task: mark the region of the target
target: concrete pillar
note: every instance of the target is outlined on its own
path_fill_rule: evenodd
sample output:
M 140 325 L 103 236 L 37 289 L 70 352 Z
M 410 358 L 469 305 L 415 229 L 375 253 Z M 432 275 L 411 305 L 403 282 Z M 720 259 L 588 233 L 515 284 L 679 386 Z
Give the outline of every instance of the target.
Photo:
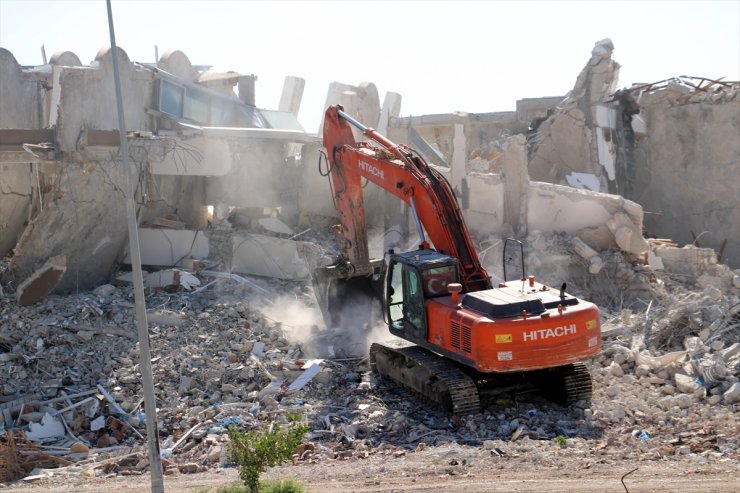
M 503 147 L 503 157 L 502 161 L 504 180 L 504 223 L 510 225 L 517 237 L 525 237 L 527 233 L 527 196 L 529 185 L 529 178 L 527 169 L 528 161 L 525 136 L 520 134 L 508 138 Z
M 246 75 L 244 76 L 240 76 L 238 80 L 238 89 L 239 99 L 248 104 L 254 106 L 256 101 L 255 94 L 255 81 L 257 80 L 257 76 L 253 75 Z
M 402 98 L 400 94 L 393 92 L 386 92 L 384 99 L 377 128 L 377 130 L 382 136 L 387 136 L 389 120 L 392 117 L 398 117 L 400 114 L 401 104 Z
M 298 115 L 305 85 L 305 80 L 299 77 L 291 76 L 286 76 L 278 108 L 281 111 L 289 112 L 296 116 Z
M 455 123 L 453 131 L 452 156 L 450 163 L 451 171 L 450 175 L 451 177 L 450 182 L 459 198 L 463 188 L 462 184 L 466 174 L 467 148 L 466 137 L 464 131 L 464 125 L 460 123 Z

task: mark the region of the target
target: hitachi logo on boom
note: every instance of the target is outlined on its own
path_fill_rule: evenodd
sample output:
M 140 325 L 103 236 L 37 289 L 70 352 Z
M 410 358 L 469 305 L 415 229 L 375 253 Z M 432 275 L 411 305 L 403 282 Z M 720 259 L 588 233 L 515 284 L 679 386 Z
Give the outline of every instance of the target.
M 524 342 L 551 338 L 556 337 L 560 337 L 571 334 L 576 334 L 576 324 L 572 324 L 568 326 L 555 327 L 554 329 L 550 328 L 534 330 L 522 333 Z
M 384 171 L 375 166 L 363 161 L 359 161 L 358 164 L 359 168 L 383 180 L 384 180 Z

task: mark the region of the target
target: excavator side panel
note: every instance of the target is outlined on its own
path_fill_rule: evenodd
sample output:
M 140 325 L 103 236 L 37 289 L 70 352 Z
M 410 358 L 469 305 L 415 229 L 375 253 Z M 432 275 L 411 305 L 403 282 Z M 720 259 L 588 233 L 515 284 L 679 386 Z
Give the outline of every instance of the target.
M 427 301 L 427 317 L 430 321 L 428 337 L 429 343 L 440 348 L 446 354 L 460 362 L 474 362 L 475 369 L 483 373 L 499 372 L 503 373 L 535 370 L 560 366 L 577 362 L 597 355 L 601 348 L 599 313 L 595 305 L 585 302 L 569 307 L 561 313 L 556 309 L 550 309 L 538 316 L 492 319 L 452 303 L 449 298 L 438 298 Z

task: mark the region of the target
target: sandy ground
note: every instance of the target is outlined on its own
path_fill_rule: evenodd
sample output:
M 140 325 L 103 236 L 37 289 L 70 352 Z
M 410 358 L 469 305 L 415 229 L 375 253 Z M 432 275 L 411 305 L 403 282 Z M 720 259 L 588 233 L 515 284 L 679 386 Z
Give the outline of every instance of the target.
M 538 462 L 536 453 L 516 457 L 500 456 L 482 448 L 472 449 L 451 444 L 402 455 L 374 456 L 365 459 L 329 460 L 317 463 L 285 466 L 270 470 L 264 478 L 293 478 L 302 482 L 310 492 L 324 493 L 365 492 L 427 492 L 442 491 L 450 493 L 505 492 L 735 492 L 740 491 L 740 464 L 736 459 L 706 457 L 680 458 L 673 460 L 617 460 L 592 457 L 573 457 L 566 448 Z M 45 491 L 86 493 L 116 491 L 139 493 L 151 491 L 149 475 L 102 478 L 85 478 L 77 474 L 68 476 L 62 473 L 30 483 L 19 482 L 0 488 L 4 492 L 27 493 Z M 165 476 L 165 492 L 215 492 L 221 487 L 240 483 L 237 469 L 227 468 L 198 474 Z M 628 472 L 623 484 L 620 480 Z

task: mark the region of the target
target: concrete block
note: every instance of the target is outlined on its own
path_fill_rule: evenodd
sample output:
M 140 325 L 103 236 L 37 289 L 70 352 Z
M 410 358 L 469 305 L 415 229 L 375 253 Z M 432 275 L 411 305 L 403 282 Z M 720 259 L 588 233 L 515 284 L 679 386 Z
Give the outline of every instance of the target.
M 177 288 L 180 286 L 187 290 L 191 290 L 200 285 L 200 280 L 191 274 L 175 269 L 169 269 L 150 273 L 146 277 L 144 284 L 146 287 L 157 288 Z
M 66 436 L 66 431 L 64 426 L 60 420 L 48 413 L 46 413 L 42 419 L 40 424 L 36 423 L 30 423 L 29 426 L 30 430 L 26 433 L 26 437 L 31 440 L 41 441 L 56 438 L 60 438 Z
M 657 256 L 652 250 L 648 250 L 648 264 L 652 270 L 664 270 L 664 264 L 661 257 Z
M 46 264 L 36 271 L 29 277 L 19 285 L 16 291 L 16 300 L 19 305 L 30 305 L 44 299 L 57 285 L 61 279 L 67 268 L 66 263 L 66 258 L 63 254 L 50 259 Z
M 574 249 L 574 251 L 584 259 L 589 260 L 593 257 L 598 255 L 598 252 L 592 248 L 579 238 L 575 237 L 571 240 L 571 244 Z
M 182 230 L 139 228 L 139 239 L 142 261 L 142 265 L 173 266 L 186 258 L 204 259 L 208 257 L 210 249 L 208 240 L 203 231 Z M 130 253 L 127 253 L 124 263 L 130 263 Z
M 692 245 L 687 245 L 682 248 L 675 247 L 667 245 L 660 245 L 655 248 L 655 252 L 662 260 L 665 268 L 680 274 L 694 275 L 710 266 L 717 263 L 716 253 L 713 249 L 705 248 L 699 248 Z
M 286 76 L 284 83 L 282 92 L 278 107 L 280 111 L 289 112 L 296 116 L 298 115 L 303 94 L 305 85 L 305 79 L 293 76 Z
M 284 279 L 309 279 L 312 271 L 312 266 L 317 264 L 321 256 L 320 248 L 315 244 L 259 235 L 243 235 L 235 234 L 232 240 L 232 272 Z
M 649 250 L 649 246 L 643 237 L 640 228 L 632 222 L 629 216 L 623 213 L 618 213 L 606 222 L 607 226 L 612 233 L 618 246 L 624 251 L 636 255 L 642 255 L 645 251 Z

